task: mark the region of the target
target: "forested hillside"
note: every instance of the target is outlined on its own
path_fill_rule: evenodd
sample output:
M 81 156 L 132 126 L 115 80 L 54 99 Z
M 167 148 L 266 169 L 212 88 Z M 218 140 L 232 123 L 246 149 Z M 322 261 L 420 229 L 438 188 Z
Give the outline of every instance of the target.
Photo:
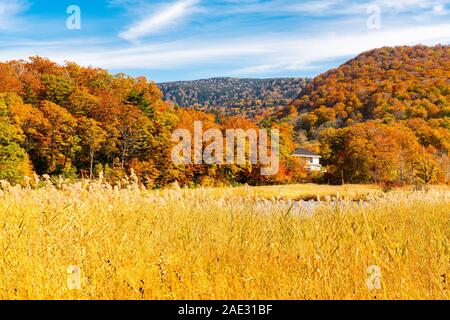
M 122 183 L 126 175 L 134 171 L 136 179 L 150 187 L 163 186 L 175 181 L 183 185 L 245 183 L 268 183 L 290 180 L 287 158 L 295 147 L 292 140 L 292 129 L 287 125 L 278 125 L 282 133 L 282 168 L 276 177 L 262 178 L 258 169 L 249 165 L 205 166 L 177 166 L 172 163 L 171 154 L 173 144 L 172 133 L 177 127 L 192 130 L 194 121 L 199 120 L 203 122 L 204 127 L 225 130 L 229 128 L 257 128 L 256 122 L 239 117 L 223 117 L 189 109 L 175 108 L 162 100 L 162 95 L 157 85 L 143 77 L 135 78 L 122 74 L 112 75 L 101 69 L 81 67 L 71 62 L 62 66 L 42 57 L 33 57 L 26 61 L 12 61 L 0 64 L 0 180 L 4 179 L 21 184 L 24 176 L 32 177 L 34 173 L 66 178 L 98 176 L 103 171 L 104 178 L 116 183 Z
M 192 107 L 198 110 L 223 114 L 228 115 L 243 115 L 253 118 L 262 115 L 270 114 L 282 107 L 287 105 L 302 92 L 308 81 L 307 79 L 299 78 L 252 79 L 224 78 L 214 78 L 202 80 L 161 83 L 159 85 L 164 95 L 164 99 L 183 107 Z
M 102 69 L 85 68 L 72 63 L 60 65 L 41 57 L 33 57 L 26 61 L 13 61 L 0 63 L 0 178 L 23 184 L 23 177 L 36 173 L 65 178 L 92 177 L 104 173 L 104 178 L 116 183 L 124 183 L 127 174 L 134 172 L 137 180 L 151 187 L 163 186 L 176 181 L 184 185 L 209 185 L 242 183 L 257 184 L 288 183 L 313 179 L 319 182 L 342 183 L 374 183 L 397 184 L 450 182 L 450 46 L 411 47 L 383 48 L 364 53 L 341 66 L 315 78 L 293 103 L 267 118 L 255 117 L 260 110 L 271 110 L 271 106 L 254 112 L 244 111 L 248 116 L 213 113 L 187 108 L 181 108 L 163 100 L 163 95 L 157 85 L 143 77 L 135 78 L 121 74 L 113 75 Z M 225 135 L 225 130 L 233 128 L 245 129 L 275 128 L 281 131 L 281 156 L 280 169 L 277 176 L 261 177 L 259 165 L 193 165 L 177 166 L 171 161 L 172 133 L 179 128 L 187 129 L 192 133 L 194 121 L 203 121 L 203 128 L 217 128 Z M 297 145 L 293 139 L 295 132 L 300 145 L 321 154 L 326 173 L 308 174 L 298 158 L 291 156 Z M 281 92 L 265 84 L 257 90 L 248 81 L 246 85 L 237 80 L 235 91 L 229 89 L 230 96 L 249 95 L 249 101 L 269 92 Z M 282 81 L 287 92 L 294 89 Z M 254 98 L 250 96 L 251 92 L 258 92 Z M 234 83 L 232 79 L 224 82 Z
M 423 180 L 430 181 L 437 175 L 438 167 L 447 180 L 449 176 L 448 155 L 450 148 L 450 46 L 427 47 L 423 46 L 376 49 L 362 54 L 339 67 L 316 77 L 291 105 L 276 114 L 274 118 L 295 125 L 300 141 L 319 141 L 332 181 L 340 180 L 353 182 L 385 180 L 390 181 L 410 181 L 414 175 L 413 162 L 427 169 Z

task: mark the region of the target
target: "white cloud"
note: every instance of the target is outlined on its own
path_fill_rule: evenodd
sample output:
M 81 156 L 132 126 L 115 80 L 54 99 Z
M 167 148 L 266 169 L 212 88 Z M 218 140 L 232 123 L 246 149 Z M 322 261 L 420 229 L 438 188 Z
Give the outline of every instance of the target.
M 117 70 L 161 70 L 200 69 L 206 65 L 227 66 L 229 76 L 263 76 L 269 73 L 288 71 L 296 71 L 299 75 L 313 66 L 328 61 L 350 57 L 371 49 L 386 46 L 423 44 L 430 45 L 450 42 L 450 24 L 435 24 L 437 25 L 419 26 L 406 25 L 402 28 L 394 28 L 377 31 L 369 31 L 365 30 L 340 33 L 329 33 L 308 37 L 296 34 L 285 34 L 281 36 L 227 39 L 209 39 L 194 41 L 184 41 L 161 44 L 150 44 L 126 48 L 119 48 L 87 46 L 80 48 L 78 44 L 71 46 L 67 43 L 64 50 L 57 50 L 53 47 L 43 47 L 39 49 L 35 47 L 31 50 L 21 47 L 11 48 L 0 50 L 0 55 L 5 59 L 26 58 L 31 55 L 40 54 L 61 63 L 67 60 L 74 61 L 83 65 L 89 65 Z
M 27 1 L 23 0 L 0 0 L 0 30 L 8 30 L 14 28 L 16 25 L 16 19 L 18 14 L 27 9 L 29 5 Z
M 238 75 L 249 75 L 290 70 L 291 71 L 302 71 L 317 63 L 348 57 L 352 57 L 369 50 L 386 46 L 411 45 L 420 44 L 431 45 L 450 43 L 450 24 L 440 24 L 442 25 L 422 26 L 410 26 L 399 29 L 391 29 L 391 30 L 367 32 L 328 35 L 309 39 L 299 39 L 296 41 L 285 40 L 278 43 L 280 55 L 276 56 L 272 59 L 262 59 L 267 62 L 235 70 Z
M 238 5 L 233 6 L 221 12 L 222 14 L 237 13 L 268 13 L 273 12 L 306 14 L 312 16 L 328 16 L 345 15 L 364 14 L 368 6 L 375 5 L 379 6 L 382 10 L 384 14 L 389 15 L 407 12 L 424 12 L 424 10 L 428 10 L 432 11 L 441 8 L 445 9 L 445 5 L 450 4 L 450 0 L 369 0 L 365 1 L 357 0 L 300 0 L 280 0 L 258 1 L 238 1 Z M 236 1 L 229 1 L 228 2 L 233 3 Z
M 155 34 L 166 28 L 170 27 L 170 26 L 180 22 L 185 17 L 195 12 L 195 7 L 199 2 L 199 0 L 179 0 L 171 4 L 163 7 L 155 13 L 139 21 L 123 32 L 118 35 L 127 40 L 136 40 L 143 37 Z
M 440 4 L 439 5 L 435 5 L 433 8 L 433 14 L 438 15 L 443 15 L 448 14 L 447 10 L 446 10 L 444 5 Z
M 324 11 L 341 9 L 336 14 L 357 10 L 361 15 L 348 15 L 321 20 L 320 25 L 306 25 L 299 29 L 291 28 L 271 32 L 271 21 L 259 31 L 252 27 L 253 33 L 234 24 L 229 33 L 220 31 L 214 24 L 214 16 L 207 16 L 207 24 L 212 28 L 177 41 L 169 35 L 164 42 L 148 39 L 141 42 L 124 43 L 116 38 L 89 38 L 41 42 L 35 41 L 16 40 L 15 44 L 10 42 L 0 44 L 0 57 L 6 60 L 24 58 L 38 54 L 61 63 L 67 60 L 74 61 L 82 65 L 100 67 L 127 72 L 138 70 L 144 74 L 147 70 L 160 70 L 169 74 L 184 72 L 192 73 L 196 70 L 215 70 L 209 75 L 251 76 L 282 75 L 286 73 L 302 75 L 313 70 L 323 70 L 320 65 L 335 63 L 370 49 L 386 46 L 425 44 L 450 43 L 450 25 L 444 14 L 449 13 L 446 5 L 450 0 L 431 1 L 413 0 L 372 0 L 364 4 L 358 1 L 331 0 L 319 1 L 277 0 L 268 1 L 248 0 L 227 0 L 239 7 L 245 4 L 269 10 L 268 4 L 298 5 L 297 10 L 313 11 L 321 7 Z M 200 0 L 179 0 L 169 5 L 163 6 L 122 33 L 122 37 L 129 40 L 138 40 L 171 27 L 199 9 Z M 377 3 L 383 7 L 382 30 L 365 29 L 367 16 L 365 8 L 368 3 Z M 420 13 L 423 21 L 419 24 L 412 17 Z M 397 14 L 386 17 L 390 12 L 407 11 L 407 15 Z M 113 0 L 128 4 L 139 0 Z M 0 18 L 2 5 L 8 2 L 0 0 Z M 201 4 L 212 10 L 205 1 Z M 273 11 L 288 9 L 279 7 Z M 353 6 L 344 7 L 345 3 Z

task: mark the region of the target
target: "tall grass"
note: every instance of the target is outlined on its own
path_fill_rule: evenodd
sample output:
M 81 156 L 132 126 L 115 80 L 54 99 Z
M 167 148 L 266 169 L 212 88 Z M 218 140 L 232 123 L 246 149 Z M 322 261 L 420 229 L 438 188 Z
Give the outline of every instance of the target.
M 237 193 L 232 189 L 218 191 L 214 189 L 147 191 L 132 183 L 122 188 L 114 188 L 101 182 L 54 186 L 49 183 L 41 189 L 11 187 L 4 182 L 0 192 L 0 299 L 450 299 L 450 193 L 447 189 L 424 192 L 397 192 L 386 195 L 381 193 L 369 196 L 363 201 L 340 200 L 340 195 L 312 207 L 276 196 L 269 200 L 248 186 Z M 69 290 L 67 283 L 67 268 L 70 264 L 81 268 L 81 289 Z M 381 269 L 381 289 L 371 291 L 366 284 L 368 267 L 373 265 Z

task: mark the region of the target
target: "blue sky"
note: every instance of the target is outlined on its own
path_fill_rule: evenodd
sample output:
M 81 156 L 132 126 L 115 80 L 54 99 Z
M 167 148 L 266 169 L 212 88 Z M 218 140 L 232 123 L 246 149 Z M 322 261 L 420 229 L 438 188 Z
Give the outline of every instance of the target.
M 85 66 L 103 67 L 114 73 L 121 72 L 133 75 L 144 75 L 155 81 L 187 80 L 220 76 L 263 78 L 267 77 L 314 76 L 331 68 L 364 51 L 383 46 L 450 43 L 450 0 L 322 0 L 81 0 L 0 0 L 0 60 L 25 59 L 33 55 L 45 56 L 60 63 L 74 61 Z M 81 29 L 69 30 L 65 24 L 70 15 L 66 11 L 71 4 L 80 7 Z

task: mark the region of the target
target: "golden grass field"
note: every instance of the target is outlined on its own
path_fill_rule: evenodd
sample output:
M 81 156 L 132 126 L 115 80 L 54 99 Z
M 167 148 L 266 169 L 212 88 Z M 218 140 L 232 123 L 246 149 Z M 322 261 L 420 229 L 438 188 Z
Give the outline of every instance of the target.
M 134 184 L 117 189 L 99 181 L 90 183 L 50 185 L 39 189 L 12 187 L 3 182 L 0 191 L 0 299 L 450 299 L 450 188 L 433 186 L 428 192 L 411 191 L 407 188 L 384 193 L 377 186 L 328 186 L 306 185 L 204 189 L 187 190 L 174 187 L 170 190 L 148 191 Z M 81 288 L 69 291 L 67 268 L 73 264 L 81 269 Z M 381 271 L 381 289 L 369 289 L 367 283 L 369 266 L 378 266 Z M 294 201 L 312 198 L 324 200 L 309 207 Z

